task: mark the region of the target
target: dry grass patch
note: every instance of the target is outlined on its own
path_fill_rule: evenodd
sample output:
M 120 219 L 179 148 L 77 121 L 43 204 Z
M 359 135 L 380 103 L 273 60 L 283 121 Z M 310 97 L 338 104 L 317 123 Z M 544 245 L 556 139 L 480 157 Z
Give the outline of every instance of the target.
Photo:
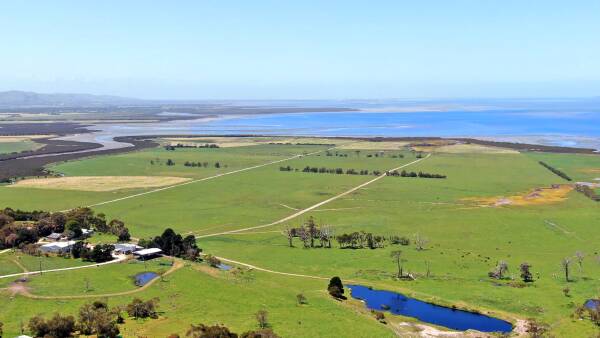
M 167 186 L 185 182 L 190 180 L 189 178 L 161 176 L 79 176 L 75 177 L 47 178 L 39 178 L 22 180 L 10 186 L 16 188 L 28 188 L 51 189 L 89 191 L 110 191 L 123 189 L 140 188 L 150 188 Z
M 339 149 L 354 150 L 400 150 L 410 144 L 409 142 L 405 142 L 397 141 L 399 142 L 387 141 L 378 142 L 372 141 L 358 141 L 342 145 L 342 146 L 338 147 Z
M 488 146 L 481 145 L 475 144 L 454 144 L 450 145 L 446 145 L 434 148 L 433 151 L 440 153 L 450 153 L 457 154 L 464 153 L 487 154 L 518 154 L 519 152 L 515 150 L 504 148 Z
M 166 138 L 164 139 L 168 144 L 173 145 L 180 144 L 194 146 L 201 144 L 217 144 L 220 148 L 237 147 L 250 146 L 273 143 L 292 143 L 290 144 L 303 143 L 334 144 L 340 143 L 340 140 L 317 138 L 296 138 L 274 137 L 200 137 L 180 137 Z
M 17 142 L 28 141 L 43 138 L 47 138 L 57 136 L 55 135 L 23 135 L 19 136 L 0 136 L 0 143 L 8 143 Z
M 470 198 L 462 199 L 465 201 L 473 202 L 483 207 L 515 206 L 523 206 L 547 204 L 562 202 L 567 198 L 567 195 L 575 188 L 571 185 L 563 184 L 565 185 L 554 185 L 550 187 L 546 187 L 536 188 L 527 192 L 527 193 L 505 197 Z

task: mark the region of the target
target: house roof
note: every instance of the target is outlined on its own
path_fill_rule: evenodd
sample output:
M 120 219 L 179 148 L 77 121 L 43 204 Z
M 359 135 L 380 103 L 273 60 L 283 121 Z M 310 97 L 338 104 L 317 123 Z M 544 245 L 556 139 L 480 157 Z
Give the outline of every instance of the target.
M 58 239 L 62 237 L 63 235 L 60 233 L 56 233 L 54 232 L 49 235 L 45 237 L 53 239 Z
M 47 248 L 54 248 L 52 247 L 59 248 L 65 248 L 75 244 L 77 242 L 73 241 L 65 241 L 63 242 L 59 242 L 49 243 L 42 245 L 42 247 Z

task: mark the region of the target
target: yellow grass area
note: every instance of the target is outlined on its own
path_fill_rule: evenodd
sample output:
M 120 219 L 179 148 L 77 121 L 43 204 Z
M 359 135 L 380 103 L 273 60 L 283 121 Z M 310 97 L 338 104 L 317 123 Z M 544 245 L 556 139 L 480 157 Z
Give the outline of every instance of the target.
M 171 145 L 175 145 L 179 143 L 186 145 L 195 145 L 208 143 L 209 144 L 216 144 L 220 147 L 224 148 L 231 147 L 238 147 L 274 143 L 289 143 L 293 144 L 300 143 L 336 144 L 347 142 L 347 140 L 341 140 L 321 138 L 304 138 L 282 137 L 281 138 L 275 137 L 176 137 L 172 138 L 165 138 L 164 140 Z
M 580 171 L 580 172 L 592 174 L 600 174 L 600 168 L 583 168 L 578 170 Z
M 405 142 L 399 141 L 396 142 L 392 141 L 383 141 L 379 142 L 369 141 L 358 141 L 354 142 L 350 141 L 348 143 L 343 145 L 339 146 L 339 149 L 354 150 L 400 150 L 409 145 L 409 142 Z
M 481 206 L 491 207 L 508 206 L 522 206 L 537 205 L 553 203 L 557 203 L 563 201 L 567 198 L 568 193 L 575 188 L 571 185 L 564 184 L 566 185 L 554 185 L 550 187 L 546 187 L 536 188 L 523 194 L 504 197 L 469 198 L 462 199 L 465 201 L 473 202 Z
M 122 189 L 141 188 L 149 188 L 167 186 L 184 182 L 189 181 L 189 178 L 158 176 L 80 176 L 76 177 L 44 178 L 38 178 L 22 180 L 10 186 L 16 188 L 28 188 L 51 189 L 90 191 L 110 191 Z
M 475 144 L 465 144 L 459 143 L 461 144 L 443 145 L 445 146 L 436 147 L 432 149 L 434 152 L 443 153 L 457 153 L 455 154 L 464 153 L 487 154 L 518 154 L 519 152 L 515 150 L 511 149 L 497 147 L 487 146 Z
M 0 136 L 0 143 L 17 142 L 32 140 L 43 138 L 46 138 L 56 136 L 54 135 L 20 135 L 18 136 Z

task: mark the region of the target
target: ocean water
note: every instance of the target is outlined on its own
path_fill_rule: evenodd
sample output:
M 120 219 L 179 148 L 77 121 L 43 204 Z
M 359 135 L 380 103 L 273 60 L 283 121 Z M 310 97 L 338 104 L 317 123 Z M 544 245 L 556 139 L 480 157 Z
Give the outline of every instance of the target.
M 406 137 L 411 136 L 434 137 L 473 137 L 509 141 L 600 149 L 600 99 L 580 100 L 492 100 L 460 102 L 454 101 L 414 101 L 356 102 L 352 101 L 299 103 L 284 102 L 286 106 L 294 105 L 347 107 L 362 110 L 345 112 L 322 112 L 255 115 L 223 115 L 216 118 L 141 124 L 100 125 L 93 128 L 102 130 L 94 136 L 100 141 L 109 137 L 128 135 L 230 134 L 293 135 L 320 136 L 359 136 Z

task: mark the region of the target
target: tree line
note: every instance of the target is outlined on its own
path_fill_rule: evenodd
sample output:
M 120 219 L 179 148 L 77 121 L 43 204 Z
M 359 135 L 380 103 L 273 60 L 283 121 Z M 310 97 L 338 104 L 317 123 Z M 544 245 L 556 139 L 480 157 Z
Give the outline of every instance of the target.
M 355 249 L 369 248 L 370 249 L 383 248 L 387 243 L 395 245 L 398 244 L 406 246 L 412 242 L 407 237 L 394 235 L 388 237 L 363 231 L 346 234 L 335 235 L 333 230 L 330 226 L 324 225 L 318 226 L 311 215 L 305 223 L 298 227 L 286 227 L 283 231 L 283 235 L 287 238 L 289 247 L 294 247 L 293 242 L 295 238 L 300 239 L 304 248 L 332 248 L 332 240 L 336 240 L 342 249 L 348 248 Z M 414 239 L 414 243 L 419 246 L 418 249 L 422 249 L 426 242 L 424 238 L 417 234 Z
M 386 174 L 387 176 L 402 177 L 410 177 L 429 178 L 444 179 L 448 177 L 445 175 L 428 173 L 419 171 L 418 173 L 413 171 L 409 172 L 408 173 L 405 169 L 400 172 L 396 170 L 392 171 L 387 171 Z
M 185 161 L 184 164 L 185 167 L 191 167 L 204 168 L 213 167 L 218 169 L 222 167 L 226 168 L 229 166 L 226 164 L 221 164 L 221 163 L 217 161 L 212 164 L 208 162 L 204 161 L 205 162 L 195 161 L 197 162 L 189 161 Z M 160 165 L 162 164 L 162 160 L 158 158 L 150 160 L 150 164 L 153 165 Z M 177 164 L 170 158 L 166 160 L 165 165 L 170 166 L 174 166 Z
M 567 174 L 560 170 L 553 167 L 546 163 L 542 161 L 537 162 L 558 176 L 568 181 L 572 181 L 572 180 Z
M 216 144 L 212 143 L 198 144 L 192 145 L 194 144 L 186 144 L 178 143 L 174 145 L 165 145 L 164 149 L 168 151 L 175 151 L 177 147 L 178 148 L 221 148 Z
M 363 175 L 372 175 L 379 176 L 382 174 L 380 170 L 375 170 L 371 172 L 368 170 L 345 169 L 339 168 L 314 167 L 306 166 L 302 170 L 295 168 L 291 168 L 293 167 L 289 166 L 282 166 L 278 169 L 281 171 L 286 171 L 290 172 L 294 171 L 297 172 L 301 171 L 305 173 L 323 173 L 332 174 Z

